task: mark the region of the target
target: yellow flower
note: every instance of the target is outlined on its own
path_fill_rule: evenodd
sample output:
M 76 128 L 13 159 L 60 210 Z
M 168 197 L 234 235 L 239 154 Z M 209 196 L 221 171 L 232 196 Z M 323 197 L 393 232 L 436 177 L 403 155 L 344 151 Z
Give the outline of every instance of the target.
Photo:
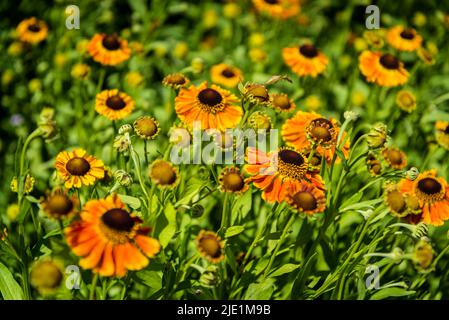
M 130 114 L 134 108 L 134 102 L 132 98 L 125 93 L 121 92 L 116 89 L 111 90 L 105 90 L 97 94 L 96 99 L 95 106 L 95 110 L 100 114 L 106 117 L 111 120 L 119 120 L 124 118 Z
M 16 56 L 20 55 L 23 51 L 24 47 L 23 43 L 16 41 L 14 41 L 8 48 L 7 50 L 8 54 L 12 56 Z
M 66 63 L 68 59 L 68 57 L 66 53 L 57 53 L 54 58 L 54 62 L 57 67 L 62 68 L 63 68 Z
M 19 40 L 27 43 L 36 44 L 46 39 L 48 32 L 48 28 L 45 22 L 32 17 L 24 20 L 18 25 L 16 30 Z
M 401 109 L 409 113 L 416 109 L 416 99 L 414 95 L 411 91 L 405 90 L 401 90 L 397 93 L 396 98 L 396 103 L 400 109 Z
M 233 19 L 237 17 L 241 14 L 241 10 L 240 6 L 237 3 L 231 2 L 227 3 L 226 3 L 223 8 L 223 13 L 226 18 Z
M 365 94 L 361 91 L 354 91 L 351 96 L 351 103 L 355 106 L 360 107 L 365 104 L 366 98 Z
M 218 19 L 218 16 L 215 10 L 209 9 L 205 11 L 203 15 L 203 25 L 207 28 L 209 29 L 215 27 L 217 23 Z
M 252 48 L 249 52 L 249 56 L 252 62 L 265 62 L 267 58 L 267 53 L 263 50 L 259 48 Z
M 64 281 L 64 268 L 62 263 L 58 261 L 50 259 L 45 259 L 36 262 L 32 265 L 30 273 L 30 281 L 32 286 L 38 290 L 41 295 L 51 295 L 55 293 L 61 286 Z
M 3 86 L 6 86 L 10 84 L 14 78 L 14 74 L 12 70 L 11 69 L 7 69 L 3 72 L 1 81 Z
M 180 42 L 176 44 L 176 45 L 173 52 L 174 57 L 179 58 L 177 59 L 182 59 L 187 55 L 189 48 L 187 43 L 185 42 Z
M 71 76 L 77 79 L 83 79 L 81 80 L 87 79 L 88 76 L 90 72 L 90 68 L 87 64 L 81 63 L 76 63 L 72 68 L 71 72 Z
M 15 203 L 8 206 L 6 211 L 8 219 L 11 221 L 15 221 L 17 217 L 19 214 L 19 209 L 20 209 L 17 203 Z
M 243 79 L 241 70 L 233 66 L 222 63 L 223 64 L 213 65 L 210 71 L 211 78 L 213 82 L 224 86 L 230 88 L 236 87 Z
M 415 13 L 412 20 L 414 25 L 418 27 L 423 27 L 427 22 L 427 18 L 425 14 L 419 11 Z
M 40 80 L 38 79 L 33 79 L 28 82 L 28 87 L 30 91 L 30 92 L 34 93 L 40 91 L 42 88 L 42 84 Z
M 144 78 L 141 73 L 140 73 L 136 71 L 131 71 L 126 74 L 125 79 L 127 83 L 130 87 L 137 87 L 141 85 L 143 83 L 144 79 Z
M 263 34 L 261 33 L 255 32 L 257 33 L 252 33 L 249 38 L 249 45 L 252 47 L 260 47 L 264 44 L 265 40 L 265 38 Z
M 318 96 L 314 95 L 311 95 L 307 97 L 304 102 L 306 109 L 310 111 L 315 111 L 321 108 L 321 100 Z

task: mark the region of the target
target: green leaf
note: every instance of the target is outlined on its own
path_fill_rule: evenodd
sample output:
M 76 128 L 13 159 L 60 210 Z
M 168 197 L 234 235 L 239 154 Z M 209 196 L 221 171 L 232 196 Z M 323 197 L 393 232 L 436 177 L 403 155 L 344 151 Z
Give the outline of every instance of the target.
M 271 277 L 275 277 L 283 275 L 291 272 L 295 270 L 301 266 L 298 264 L 293 264 L 287 263 L 271 273 L 270 276 Z
M 162 278 L 157 271 L 143 270 L 136 272 L 136 274 L 137 278 L 142 281 L 142 283 L 156 291 L 162 288 Z
M 120 199 L 126 204 L 130 207 L 134 209 L 139 209 L 141 205 L 141 203 L 139 199 L 135 197 L 130 196 L 121 194 L 119 194 Z
M 252 206 L 252 194 L 249 190 L 236 199 L 233 205 L 232 210 L 231 219 L 231 223 L 235 223 L 239 219 L 237 218 L 244 219 L 250 211 Z
M 275 280 L 271 278 L 267 278 L 267 279 L 260 283 L 254 283 L 250 284 L 245 294 L 244 299 L 247 300 L 266 300 L 270 299 L 275 289 L 275 285 L 274 284 Z
M 380 300 L 385 299 L 391 297 L 399 297 L 411 295 L 415 293 L 417 291 L 409 291 L 403 288 L 391 287 L 392 288 L 387 288 L 381 289 L 374 293 L 370 298 L 370 300 Z
M 2 295 L 4 300 L 23 300 L 23 292 L 21 288 L 14 278 L 9 269 L 4 265 L 0 262 L 0 291 Z
M 168 222 L 168 223 L 164 229 L 160 232 L 159 236 L 159 240 L 162 247 L 165 248 L 168 244 L 175 234 L 177 229 L 176 216 L 176 211 L 171 203 L 167 203 L 165 208 L 164 210 L 164 214 Z
M 227 229 L 225 233 L 225 238 L 229 238 L 237 235 L 244 231 L 244 226 L 232 226 Z
M 188 205 L 192 200 L 194 196 L 198 194 L 199 190 L 200 190 L 205 187 L 208 183 L 203 183 L 205 182 L 196 178 L 190 178 L 188 181 L 180 199 L 175 203 L 175 207 L 178 207 L 182 205 Z

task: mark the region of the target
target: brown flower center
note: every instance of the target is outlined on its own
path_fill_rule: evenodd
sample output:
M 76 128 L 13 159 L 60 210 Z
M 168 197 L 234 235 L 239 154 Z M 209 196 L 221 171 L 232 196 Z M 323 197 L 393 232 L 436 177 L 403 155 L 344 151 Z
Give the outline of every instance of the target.
M 225 189 L 230 191 L 235 192 L 242 190 L 244 186 L 244 181 L 240 174 L 233 172 L 224 175 L 223 180 L 223 186 Z
M 164 186 L 173 184 L 176 180 L 177 176 L 176 177 L 176 173 L 170 163 L 164 161 L 161 161 L 154 163 L 152 167 L 151 168 L 150 176 L 159 184 Z
M 112 51 L 114 50 L 118 50 L 120 47 L 120 41 L 117 35 L 107 35 L 103 38 L 102 42 L 103 46 L 107 49 Z
M 300 54 L 308 58 L 313 58 L 317 56 L 318 55 L 318 51 L 316 48 L 316 47 L 311 44 L 305 44 L 299 47 Z
M 109 210 L 102 215 L 101 219 L 104 224 L 110 228 L 119 231 L 125 231 L 127 232 L 131 231 L 135 223 L 129 212 L 125 210 L 119 208 L 115 208 Z
M 29 25 L 27 29 L 32 32 L 35 32 L 36 33 L 40 31 L 41 29 L 38 23 L 34 23 L 30 25 Z
M 332 122 L 326 119 L 322 118 L 318 118 L 311 121 L 310 126 L 310 134 L 312 138 L 318 142 L 328 142 L 332 140 L 333 138 L 332 129 L 333 131 L 333 126 Z
M 411 40 L 415 37 L 415 33 L 414 33 L 413 29 L 407 29 L 403 30 L 400 34 L 401 38 L 409 40 Z
M 304 164 L 304 159 L 302 155 L 292 150 L 288 150 L 287 149 L 279 151 L 279 155 L 280 159 L 285 163 L 291 164 L 295 165 L 300 166 Z
M 274 106 L 279 108 L 283 110 L 289 109 L 291 105 L 289 99 L 287 95 L 275 95 L 273 99 L 273 102 Z
M 74 157 L 67 162 L 66 167 L 67 171 L 72 175 L 77 176 L 82 176 L 86 174 L 90 169 L 91 168 L 89 162 L 85 159 L 81 157 Z
M 211 88 L 208 88 L 201 90 L 198 95 L 198 98 L 201 103 L 206 105 L 209 106 L 215 106 L 221 103 L 223 98 L 219 92 Z
M 199 244 L 200 246 L 204 251 L 207 255 L 213 258 L 217 258 L 221 256 L 221 249 L 220 245 L 218 241 L 215 237 L 211 236 L 205 236 L 199 240 Z
M 305 211 L 315 210 L 317 207 L 317 203 L 318 205 L 316 198 L 310 193 L 306 191 L 302 191 L 293 195 L 292 198 L 295 204 L 299 207 Z
M 225 77 L 228 78 L 232 78 L 236 75 L 235 74 L 231 69 L 227 68 L 223 70 L 221 74 Z
M 62 216 L 67 215 L 73 208 L 73 203 L 68 196 L 61 194 L 55 194 L 48 199 L 48 207 L 50 212 L 57 215 Z
M 169 75 L 166 79 L 167 83 L 172 84 L 178 85 L 182 85 L 185 84 L 186 80 L 185 77 L 179 74 L 172 74 L 174 75 Z
M 383 54 L 380 58 L 380 63 L 386 68 L 392 70 L 398 69 L 399 67 L 399 59 L 388 53 L 387 54 Z
M 370 171 L 375 175 L 377 175 L 381 174 L 382 170 L 382 167 L 380 161 L 377 161 L 377 160 L 373 162 L 370 167 Z
M 436 194 L 437 194 L 441 191 L 442 187 L 440 183 L 435 179 L 433 178 L 427 177 L 419 181 L 417 185 L 419 190 L 425 194 L 431 195 Z
M 402 213 L 406 208 L 406 202 L 402 193 L 396 190 L 392 191 L 390 191 L 387 195 L 387 202 L 391 210 L 398 213 Z
M 264 0 L 265 2 L 272 5 L 280 3 L 279 2 L 279 0 Z
M 387 154 L 388 156 L 388 158 L 391 163 L 396 165 L 400 165 L 402 162 L 403 161 L 401 152 L 398 150 L 393 149 L 389 149 Z
M 447 134 L 449 134 L 449 126 L 448 124 L 444 130 L 444 133 Z
M 126 104 L 124 100 L 118 95 L 113 95 L 115 96 L 108 97 L 106 101 L 106 105 L 111 109 L 116 110 L 120 110 L 126 107 Z
M 150 118 L 142 118 L 138 120 L 137 119 L 136 128 L 138 132 L 138 133 L 146 137 L 151 137 L 157 133 L 158 128 L 155 122 Z

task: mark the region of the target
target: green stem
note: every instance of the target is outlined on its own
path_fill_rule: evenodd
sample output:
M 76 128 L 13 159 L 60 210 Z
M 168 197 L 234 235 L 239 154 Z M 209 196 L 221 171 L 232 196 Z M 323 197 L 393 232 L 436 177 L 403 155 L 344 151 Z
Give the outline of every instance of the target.
M 224 196 L 222 212 L 222 216 L 221 221 L 220 231 L 223 231 L 223 233 L 225 232 L 229 224 L 228 210 L 229 202 L 229 194 L 227 191 Z
M 89 299 L 90 300 L 94 300 L 95 298 L 95 293 L 98 280 L 98 273 L 95 273 L 94 276 L 91 286 L 90 290 Z

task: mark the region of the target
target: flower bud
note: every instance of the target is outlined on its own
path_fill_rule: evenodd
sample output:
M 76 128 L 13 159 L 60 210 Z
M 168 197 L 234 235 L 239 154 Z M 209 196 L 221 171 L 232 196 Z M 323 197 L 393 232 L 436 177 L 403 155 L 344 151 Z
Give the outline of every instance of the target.
M 218 267 L 214 265 L 212 265 L 207 267 L 201 275 L 200 278 L 199 282 L 205 287 L 207 287 L 211 288 L 216 286 L 219 284 L 220 280 L 218 272 Z
M 419 242 L 415 245 L 412 256 L 412 260 L 418 267 L 422 269 L 426 269 L 431 265 L 433 258 L 433 250 L 431 244 L 427 241 L 426 241 L 422 239 L 418 241 Z
M 133 132 L 133 127 L 129 124 L 125 124 L 123 125 L 119 128 L 118 132 L 120 135 L 124 135 L 125 133 L 129 133 Z
M 367 135 L 366 140 L 370 149 L 375 149 L 380 148 L 384 146 L 386 142 L 388 133 L 387 127 L 385 124 L 381 123 L 376 123 L 376 124 L 372 126 Z
M 133 182 L 133 180 L 130 174 L 123 170 L 119 170 L 121 169 L 114 171 L 114 178 L 116 182 L 120 184 L 120 186 L 127 187 L 131 186 Z
M 406 170 L 405 176 L 407 180 L 413 181 L 417 178 L 419 174 L 419 170 L 415 167 L 411 167 L 407 172 Z

